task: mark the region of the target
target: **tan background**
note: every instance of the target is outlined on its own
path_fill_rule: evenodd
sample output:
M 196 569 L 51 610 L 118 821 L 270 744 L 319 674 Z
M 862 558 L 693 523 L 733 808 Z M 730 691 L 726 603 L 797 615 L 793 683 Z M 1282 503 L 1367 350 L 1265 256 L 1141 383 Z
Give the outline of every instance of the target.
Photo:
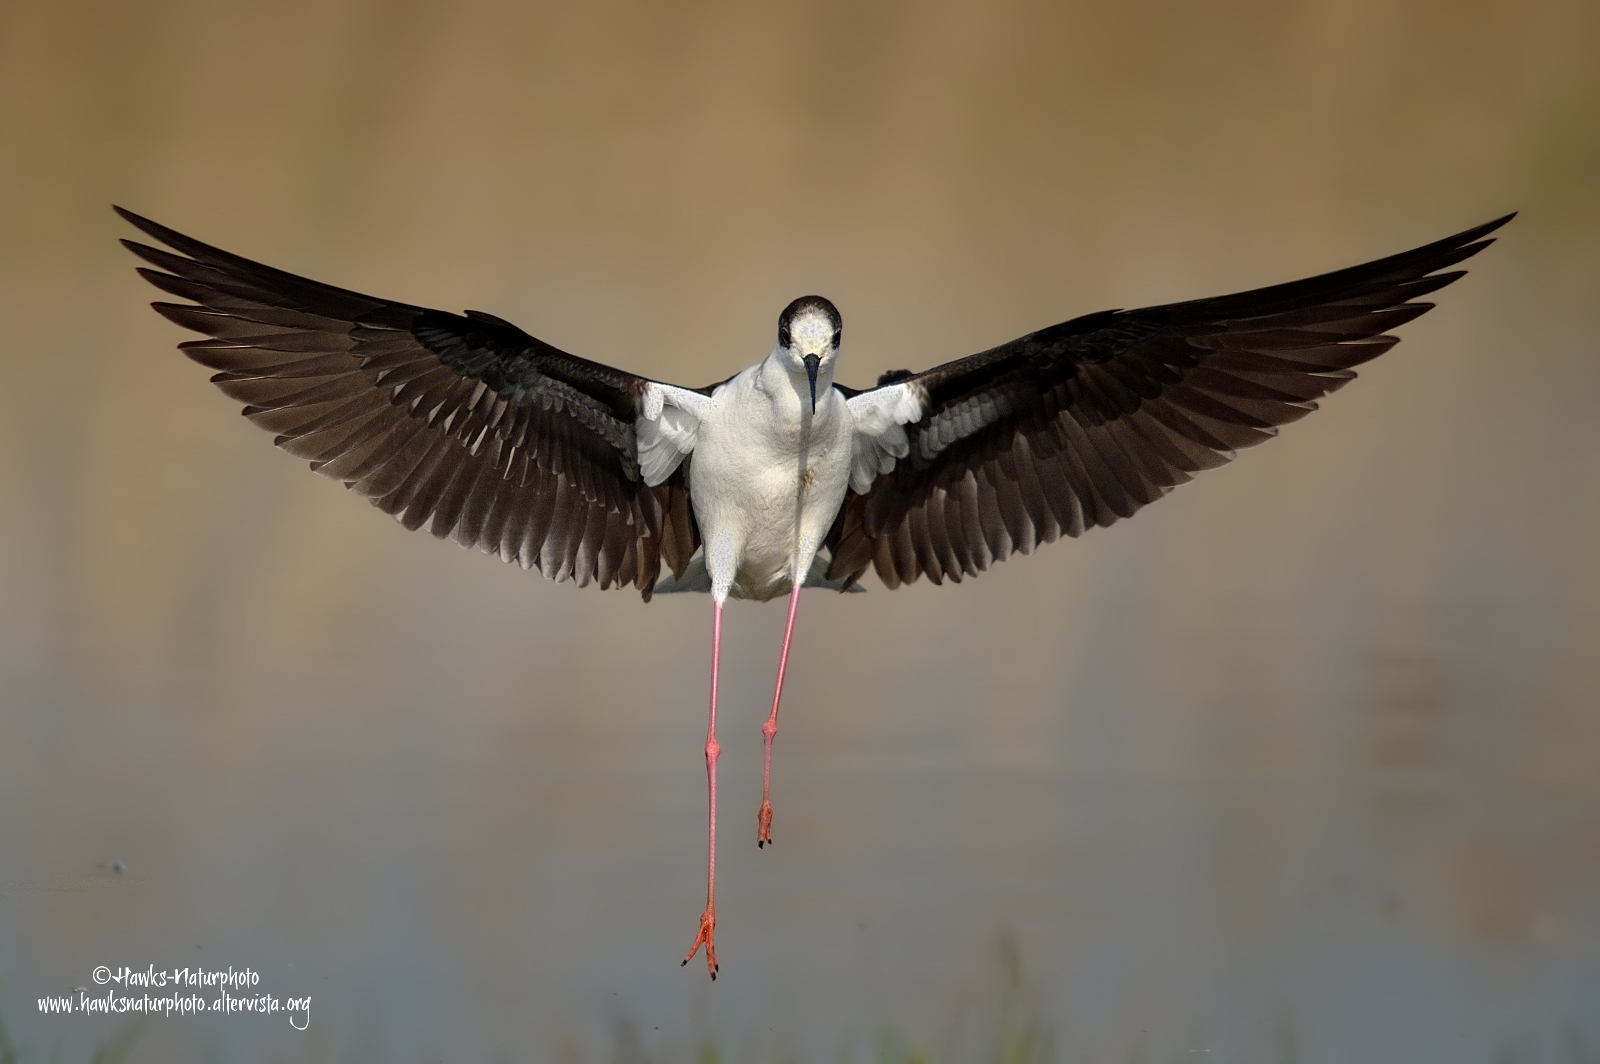
M 253 1017 L 148 1023 L 129 1060 L 681 1059 L 706 1044 L 735 1059 L 830 1059 L 917 1046 L 958 1060 L 988 1052 L 1005 1017 L 994 943 L 1015 937 L 1031 1024 L 1066 1059 L 1408 1060 L 1592 1060 L 1600 1050 L 1600 654 L 1600 194 L 1600 8 L 1590 2 L 717 4 L 0 3 L 0 917 L 0 1012 L 14 1041 L 77 1060 L 122 1028 L 115 1021 L 39 1017 L 35 997 L 85 984 L 94 964 L 252 966 L 272 993 L 315 995 L 312 1032 Z M 563 348 L 686 385 L 722 378 L 766 352 L 782 304 L 816 290 L 843 309 L 845 384 L 958 356 L 1077 314 L 1268 284 L 1394 252 L 1518 208 L 1524 213 L 1393 351 L 1306 422 L 1129 522 L 1006 564 L 973 584 L 804 601 L 777 760 L 775 850 L 749 846 L 782 610 L 739 605 L 729 617 L 720 983 L 677 967 L 700 908 L 707 603 L 573 590 L 415 535 L 278 453 L 171 346 L 184 336 L 147 309 L 112 201 L 244 254 L 334 283 L 427 305 L 494 311 Z

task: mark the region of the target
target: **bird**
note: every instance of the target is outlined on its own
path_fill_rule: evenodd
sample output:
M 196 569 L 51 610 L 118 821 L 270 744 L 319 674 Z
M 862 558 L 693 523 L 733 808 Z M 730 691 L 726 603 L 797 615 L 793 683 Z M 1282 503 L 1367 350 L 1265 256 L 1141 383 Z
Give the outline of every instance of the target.
M 710 697 L 704 755 L 708 792 L 707 898 L 685 966 L 703 946 L 710 978 L 716 980 L 717 719 L 722 611 L 728 598 L 789 601 L 764 749 L 763 793 L 757 816 L 757 847 L 771 844 L 771 755 L 801 589 L 856 591 L 869 568 L 885 588 L 974 577 L 1013 555 L 1123 519 L 1300 418 L 1399 341 L 1391 331 L 1433 308 L 1421 299 L 1465 275 L 1451 268 L 1482 250 L 1513 213 L 1412 250 L 1303 280 L 1213 298 L 1086 314 L 923 371 L 892 370 L 863 390 L 836 381 L 843 318 L 828 298 L 803 295 L 781 310 L 775 344 L 762 360 L 714 385 L 682 388 L 566 353 L 486 311 L 444 312 L 336 288 L 239 257 L 115 206 L 120 217 L 163 247 L 123 239 L 149 283 L 186 303 L 154 302 L 160 315 L 205 337 L 178 345 L 279 446 L 412 528 L 492 553 L 553 580 L 654 593 L 709 592 L 713 604 Z

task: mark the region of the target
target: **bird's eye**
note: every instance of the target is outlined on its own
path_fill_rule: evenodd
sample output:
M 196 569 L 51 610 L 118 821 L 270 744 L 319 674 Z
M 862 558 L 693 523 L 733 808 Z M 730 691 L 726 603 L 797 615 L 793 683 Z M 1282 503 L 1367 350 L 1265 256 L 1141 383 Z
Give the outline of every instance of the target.
M 780 328 L 779 339 L 780 346 L 787 348 L 791 346 L 791 340 L 789 328 L 787 324 Z
M 833 347 L 837 348 L 839 346 L 842 333 L 842 330 L 836 329 L 833 334 L 831 343 Z

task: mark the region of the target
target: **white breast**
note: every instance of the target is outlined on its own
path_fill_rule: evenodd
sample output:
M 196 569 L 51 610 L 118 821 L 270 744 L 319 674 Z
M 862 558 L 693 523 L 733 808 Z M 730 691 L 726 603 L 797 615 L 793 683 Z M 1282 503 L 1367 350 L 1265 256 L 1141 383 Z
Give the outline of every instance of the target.
M 692 506 L 701 532 L 713 592 L 764 600 L 787 592 L 796 573 L 806 574 L 850 487 L 864 494 L 877 475 L 889 472 L 908 449 L 903 425 L 921 417 L 921 402 L 904 386 L 874 390 L 847 401 L 829 383 L 820 388 L 814 414 L 800 386 L 769 361 L 748 369 L 717 389 L 712 397 L 652 382 L 647 388 L 636 434 L 641 473 L 648 485 L 662 484 L 691 454 L 688 475 Z

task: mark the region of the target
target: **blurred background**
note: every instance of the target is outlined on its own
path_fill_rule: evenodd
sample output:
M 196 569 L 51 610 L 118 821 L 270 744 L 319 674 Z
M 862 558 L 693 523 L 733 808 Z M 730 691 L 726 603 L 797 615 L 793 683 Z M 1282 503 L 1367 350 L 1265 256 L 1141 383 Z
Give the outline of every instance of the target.
M 1600 7 L 1587 0 L 652 3 L 0 2 L 0 1019 L 14 1057 L 76 1061 L 133 1033 L 128 1061 L 893 1060 L 1560 1062 L 1600 1061 L 1600 358 Z M 974 582 L 804 599 L 774 770 L 775 848 L 755 850 L 761 736 L 782 630 L 783 606 L 733 605 L 725 649 L 718 983 L 682 959 L 703 903 L 704 725 L 710 603 L 575 589 L 414 534 L 280 452 L 172 348 L 189 335 L 151 313 L 112 201 L 241 254 L 339 285 L 438 308 L 490 310 L 567 350 L 685 385 L 720 379 L 764 355 L 786 301 L 820 291 L 844 312 L 843 383 L 961 356 L 1072 316 L 1281 282 L 1410 248 L 1515 209 L 1524 212 L 1395 348 L 1309 419 L 1128 522 L 1009 561 Z M 311 1030 L 256 1016 L 149 1020 L 40 1016 L 36 998 L 85 986 L 100 965 L 251 967 L 275 996 L 313 995 Z

